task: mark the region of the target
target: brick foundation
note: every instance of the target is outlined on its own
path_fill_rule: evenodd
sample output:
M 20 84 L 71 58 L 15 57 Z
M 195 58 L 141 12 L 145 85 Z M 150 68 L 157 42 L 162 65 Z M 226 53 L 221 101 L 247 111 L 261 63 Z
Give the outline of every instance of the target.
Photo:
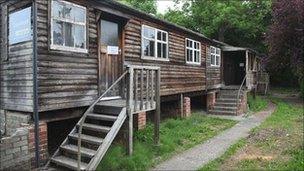
M 216 100 L 216 92 L 208 92 L 207 97 L 207 111 L 208 111 L 214 108 L 214 107 Z
M 191 115 L 191 101 L 190 97 L 184 97 L 183 100 L 183 113 L 182 117 L 190 117 Z
M 48 142 L 47 127 L 47 123 L 45 122 L 40 122 L 39 125 L 39 138 L 40 146 L 39 144 L 40 153 L 40 157 L 41 163 L 44 163 L 48 158 Z M 33 166 L 35 166 L 35 139 L 34 124 L 31 124 L 29 127 L 29 149 L 31 160 L 32 167 Z
M 135 118 L 134 123 L 135 124 L 134 127 L 138 130 L 144 129 L 146 125 L 146 112 L 141 112 L 137 114 Z

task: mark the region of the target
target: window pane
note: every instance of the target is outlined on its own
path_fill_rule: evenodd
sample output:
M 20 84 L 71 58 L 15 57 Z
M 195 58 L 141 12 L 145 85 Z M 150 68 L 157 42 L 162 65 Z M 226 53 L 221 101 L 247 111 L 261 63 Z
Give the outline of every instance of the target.
M 19 11 L 9 14 L 9 27 L 8 25 L 9 31 L 9 44 L 13 44 L 29 40 L 33 39 L 32 38 L 31 17 L 31 7 L 29 7 Z
M 161 38 L 162 34 L 160 31 L 157 31 L 157 40 L 162 40 L 162 36 Z
M 211 64 L 214 65 L 215 65 L 215 55 L 211 55 Z
M 85 26 L 75 25 L 75 35 L 74 33 L 75 39 L 75 47 L 80 48 L 85 48 Z
M 72 5 L 63 3 L 63 17 L 67 19 L 74 19 L 74 17 L 72 15 L 72 9 L 73 9 Z
M 64 34 L 65 46 L 74 47 L 74 43 L 73 32 L 73 28 L 71 23 L 64 23 Z
M 194 63 L 197 59 L 197 54 L 195 50 L 194 53 L 194 57 L 193 61 Z
M 215 48 L 213 47 L 211 47 L 211 53 L 215 53 Z
M 190 50 L 189 57 L 189 61 L 192 62 L 193 60 L 193 50 Z
M 86 18 L 86 14 L 85 9 L 80 8 L 78 7 L 74 7 L 73 10 L 73 14 L 72 14 L 74 18 L 74 21 L 78 22 L 82 22 L 84 23 L 86 19 L 85 16 Z
M 63 7 L 62 3 L 59 2 L 54 0 L 53 2 L 52 9 L 52 16 L 55 17 L 63 18 Z
M 216 48 L 216 54 L 220 54 L 220 49 L 218 48 Z
M 193 45 L 193 41 L 189 41 L 189 47 L 191 47 L 192 49 Z
M 200 60 L 200 55 L 199 51 L 196 51 L 197 55 L 197 58 L 195 62 L 199 62 Z
M 189 40 L 186 41 L 186 46 L 189 47 Z
M 186 58 L 189 63 L 190 60 L 190 51 L 191 50 L 187 49 L 186 54 Z
M 219 59 L 220 61 L 219 57 L 220 56 L 216 56 L 216 65 L 219 65 Z
M 149 38 L 154 39 L 155 37 L 155 29 L 150 28 L 146 27 L 143 27 L 143 35 L 147 38 Z
M 118 39 L 119 32 L 118 29 L 118 24 L 116 23 L 104 20 L 101 20 L 101 40 L 102 44 L 109 46 L 118 46 L 119 37 Z
M 53 27 L 52 26 L 53 30 L 53 44 L 58 45 L 63 45 L 64 41 L 63 34 L 63 22 L 59 21 L 53 20 L 53 25 L 52 23 Z
M 163 43 L 162 45 L 163 57 L 163 58 L 167 58 L 167 44 Z
M 162 39 L 163 41 L 167 41 L 167 33 L 163 32 L 162 35 Z
M 149 56 L 154 57 L 154 43 L 156 42 L 152 41 L 149 40 L 145 39 L 144 39 L 143 47 L 144 49 L 144 54 L 145 56 Z
M 157 57 L 161 58 L 162 57 L 161 53 L 162 51 L 161 46 L 162 48 L 161 43 L 157 43 Z

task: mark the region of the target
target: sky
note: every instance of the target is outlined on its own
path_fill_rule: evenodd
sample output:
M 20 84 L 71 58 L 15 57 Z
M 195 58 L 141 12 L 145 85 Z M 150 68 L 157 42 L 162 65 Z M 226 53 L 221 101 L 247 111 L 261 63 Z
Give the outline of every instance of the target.
M 174 3 L 173 0 L 157 0 L 157 11 L 162 14 L 163 14 L 167 11 L 169 7 L 173 8 L 174 7 Z

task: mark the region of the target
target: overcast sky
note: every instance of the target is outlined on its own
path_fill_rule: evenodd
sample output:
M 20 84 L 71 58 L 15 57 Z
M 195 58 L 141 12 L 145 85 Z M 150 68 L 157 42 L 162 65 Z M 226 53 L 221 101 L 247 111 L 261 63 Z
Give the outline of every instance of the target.
M 169 7 L 173 8 L 174 4 L 173 0 L 157 0 L 157 9 L 159 13 L 164 14 Z

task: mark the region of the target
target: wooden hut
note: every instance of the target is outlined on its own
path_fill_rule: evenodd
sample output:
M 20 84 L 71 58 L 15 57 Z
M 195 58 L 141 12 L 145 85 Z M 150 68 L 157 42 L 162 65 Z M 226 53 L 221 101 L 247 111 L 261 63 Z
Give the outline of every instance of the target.
M 33 143 L 40 141 L 40 146 L 36 145 L 36 155 L 43 159 L 47 159 L 51 144 L 58 148 L 47 165 L 55 167 L 59 166 L 74 169 L 95 169 L 124 123 L 128 124 L 128 152 L 132 154 L 133 123 L 142 124 L 141 115 L 145 118 L 146 112 L 152 111 L 154 115 L 155 129 L 155 143 L 159 143 L 159 125 L 161 105 L 161 101 L 179 100 L 179 104 L 175 107 L 182 117 L 184 112 L 189 113 L 190 104 L 184 105 L 184 99 L 193 96 L 205 96 L 207 92 L 221 87 L 223 74 L 220 44 L 209 39 L 203 35 L 165 21 L 110 0 L 99 1 L 95 0 L 1 0 L 1 108 L 4 112 L 7 121 L 17 118 L 25 118 L 8 129 L 12 130 L 24 123 L 33 126 L 35 122 L 35 137 L 31 133 L 30 148 L 34 151 Z M 133 115 L 139 120 L 133 120 Z

